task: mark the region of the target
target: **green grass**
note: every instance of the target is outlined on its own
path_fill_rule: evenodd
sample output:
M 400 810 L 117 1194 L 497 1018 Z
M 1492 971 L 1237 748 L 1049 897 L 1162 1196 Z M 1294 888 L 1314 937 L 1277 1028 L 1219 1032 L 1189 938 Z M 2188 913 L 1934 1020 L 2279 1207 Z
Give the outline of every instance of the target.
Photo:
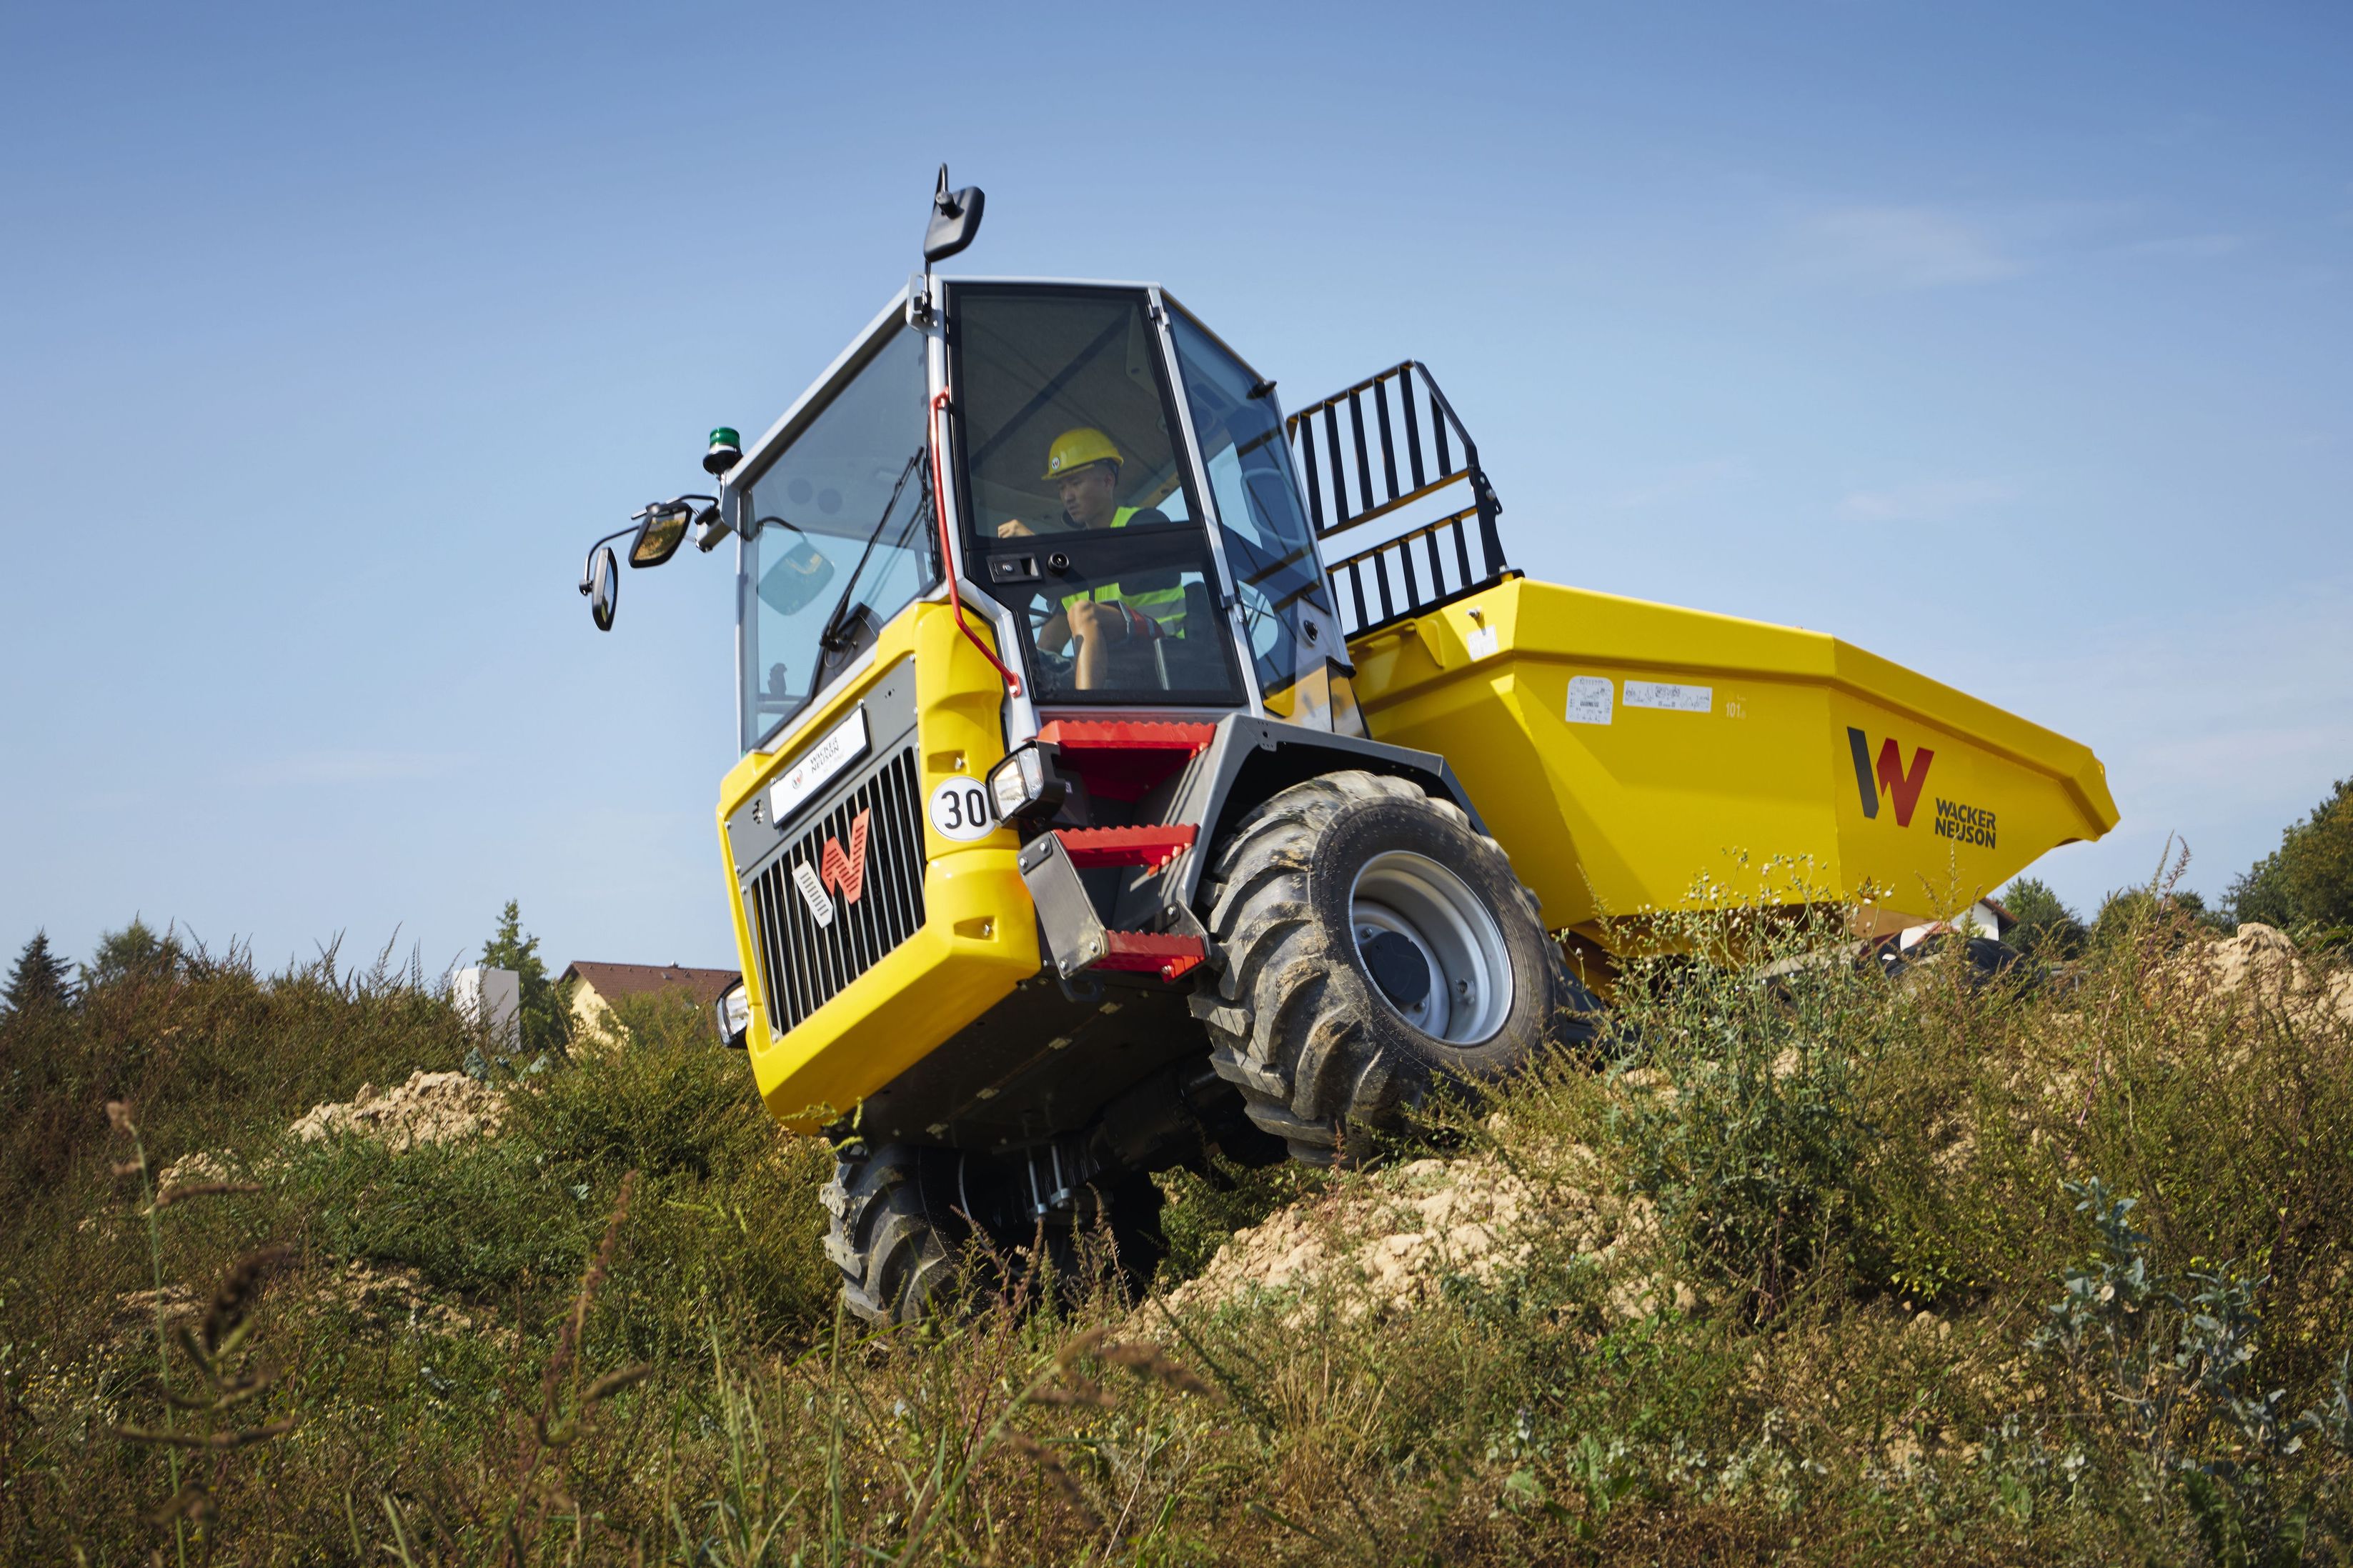
M 1567 1227 L 1537 1228 L 1523 1265 L 1483 1280 L 1458 1276 L 1410 1313 L 1371 1313 L 1344 1279 L 1183 1311 L 1124 1301 L 1107 1279 L 1069 1302 L 1004 1302 L 918 1331 L 867 1337 L 839 1319 L 819 1244 L 823 1145 L 777 1136 L 754 1099 L 744 1058 L 712 1049 L 686 1009 L 629 1015 L 634 1047 L 553 1067 L 515 1091 L 500 1137 L 394 1154 L 352 1139 L 292 1146 L 283 1129 L 311 1104 L 459 1062 L 475 1041 L 414 975 L 194 961 L 102 985 L 74 1013 L 0 1023 L 0 1200 L 25 1221 L 0 1239 L 0 1562 L 241 1563 L 1622 1563 L 2345 1562 L 2353 1415 L 2341 1379 L 2353 1332 L 2353 1040 L 2341 1022 L 2253 1010 L 2189 978 L 2200 931 L 2156 905 L 2053 984 L 1976 989 L 1932 964 L 1902 984 L 1831 965 L 1766 985 L 1756 971 L 1834 934 L 1799 923 L 1716 919 L 1678 934 L 1701 958 L 1635 965 L 1620 987 L 1610 1060 L 1550 1062 L 1490 1099 L 1440 1107 L 1398 1148 L 1502 1162 L 1535 1193 L 1576 1189 L 1654 1216 L 1646 1240 L 1597 1258 Z M 166 1410 L 158 1367 L 186 1398 L 198 1364 L 124 1302 L 160 1270 L 206 1300 L 237 1258 L 290 1245 L 220 1375 L 269 1365 L 278 1382 L 233 1407 Z M 1168 1183 L 1169 1280 L 1198 1271 L 1225 1234 L 1291 1201 L 1335 1216 L 1375 1173 L 1219 1171 Z M 234 1151 L 263 1190 L 178 1203 L 148 1217 L 107 1100 L 126 1100 L 153 1167 L 195 1149 Z M 115 1429 L 253 1432 L 293 1415 L 292 1431 L 218 1450 L 123 1440 Z M 155 1519 L 176 1478 L 206 1489 L 204 1504 Z

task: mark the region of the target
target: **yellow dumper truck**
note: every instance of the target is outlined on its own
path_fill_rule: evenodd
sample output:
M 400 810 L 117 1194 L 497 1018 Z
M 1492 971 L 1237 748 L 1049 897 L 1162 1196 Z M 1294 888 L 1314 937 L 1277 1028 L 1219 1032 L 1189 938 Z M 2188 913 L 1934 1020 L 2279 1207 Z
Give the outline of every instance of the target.
M 2099 763 L 2084 746 L 1826 636 L 1527 581 L 1504 560 L 1497 500 L 1474 444 L 1425 367 L 1411 361 L 1285 416 L 1270 381 L 1158 286 L 934 277 L 977 229 L 982 197 L 941 175 L 921 270 L 763 437 L 714 431 L 704 462 L 718 492 L 654 503 L 592 551 L 582 584 L 600 628 L 612 624 L 620 541 L 633 567 L 734 543 L 742 757 L 722 783 L 717 818 L 744 986 L 722 1003 L 721 1032 L 744 1049 L 778 1121 L 836 1140 L 828 1245 L 853 1310 L 877 1322 L 916 1316 L 945 1288 L 959 1241 L 976 1231 L 1007 1247 L 1107 1225 L 1131 1266 L 1150 1259 L 1158 1170 L 1208 1156 L 1321 1160 L 1446 1079 L 1483 1080 L 1591 1029 L 1595 1005 L 1563 955 L 1608 949 L 1624 917 L 1685 906 L 1696 877 L 1725 870 L 1726 851 L 1806 858 L 1816 894 L 1877 889 L 1892 922 L 1951 916 L 2056 844 L 2101 836 L 2117 820 Z

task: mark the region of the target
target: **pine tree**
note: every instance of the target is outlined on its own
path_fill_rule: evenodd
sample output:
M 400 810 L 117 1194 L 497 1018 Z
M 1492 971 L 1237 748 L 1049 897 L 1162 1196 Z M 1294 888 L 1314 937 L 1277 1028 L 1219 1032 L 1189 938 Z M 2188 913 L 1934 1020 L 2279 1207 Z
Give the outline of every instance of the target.
M 12 970 L 4 993 L 0 993 L 0 1016 L 29 1016 L 70 1005 L 74 996 L 67 962 L 51 952 L 44 929 L 26 943 Z
M 483 947 L 480 963 L 513 972 L 519 976 L 519 1039 L 526 1054 L 561 1047 L 565 1037 L 562 1011 L 555 990 L 538 954 L 539 939 L 526 934 L 520 925 L 519 900 L 510 900 L 503 908 L 496 932 Z

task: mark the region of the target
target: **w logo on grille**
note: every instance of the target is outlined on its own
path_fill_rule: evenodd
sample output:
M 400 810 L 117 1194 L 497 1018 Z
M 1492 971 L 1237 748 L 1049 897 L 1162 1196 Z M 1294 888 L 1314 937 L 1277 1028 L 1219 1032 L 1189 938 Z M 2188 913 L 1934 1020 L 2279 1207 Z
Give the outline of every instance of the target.
M 828 836 L 821 851 L 821 878 L 826 889 L 839 890 L 844 901 L 854 906 L 860 901 L 863 889 L 871 808 L 860 810 L 851 823 L 849 847 L 846 854 L 838 840 Z
M 859 904 L 863 893 L 871 809 L 861 809 L 851 823 L 849 847 L 846 851 L 838 838 L 828 835 L 821 847 L 818 868 L 813 868 L 806 861 L 796 861 L 791 868 L 791 876 L 811 915 L 820 927 L 830 927 L 837 910 L 832 894 L 838 890 L 844 904 Z

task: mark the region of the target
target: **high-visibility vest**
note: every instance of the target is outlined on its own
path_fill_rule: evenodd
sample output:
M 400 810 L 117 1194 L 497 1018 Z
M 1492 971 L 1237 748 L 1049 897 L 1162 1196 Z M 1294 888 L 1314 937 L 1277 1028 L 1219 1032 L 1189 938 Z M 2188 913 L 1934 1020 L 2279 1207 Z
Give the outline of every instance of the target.
M 1061 605 L 1066 615 L 1074 605 L 1090 599 L 1104 603 L 1121 603 L 1155 620 L 1166 635 L 1183 635 L 1186 591 L 1182 586 L 1138 592 L 1123 592 L 1121 585 L 1115 582 L 1064 596 Z M 1124 528 L 1140 509 L 1133 506 L 1116 509 L 1111 528 Z

